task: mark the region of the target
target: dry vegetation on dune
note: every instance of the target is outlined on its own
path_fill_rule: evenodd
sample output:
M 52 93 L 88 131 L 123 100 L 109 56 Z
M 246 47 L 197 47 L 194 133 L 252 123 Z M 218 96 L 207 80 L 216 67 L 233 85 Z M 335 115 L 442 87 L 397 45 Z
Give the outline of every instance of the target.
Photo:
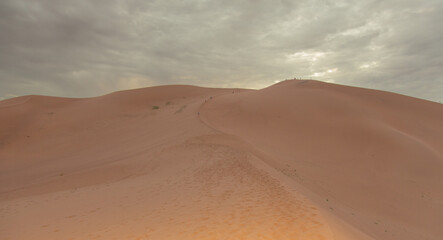
M 34 239 L 274 239 L 323 240 L 327 239 L 438 240 L 443 238 L 443 187 L 443 108 L 440 104 L 391 93 L 309 81 L 290 80 L 259 90 L 202 88 L 189 86 L 165 86 L 117 92 L 96 98 L 78 99 L 28 96 L 0 101 L 0 238 L 5 240 Z

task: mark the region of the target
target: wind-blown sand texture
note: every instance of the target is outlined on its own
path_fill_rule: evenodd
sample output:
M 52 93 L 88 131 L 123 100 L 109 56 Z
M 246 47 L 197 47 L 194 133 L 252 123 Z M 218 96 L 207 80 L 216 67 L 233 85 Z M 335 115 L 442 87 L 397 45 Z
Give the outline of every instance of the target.
M 443 240 L 443 105 L 423 100 L 386 92 L 329 84 L 315 81 L 289 80 L 261 90 L 229 89 L 214 89 L 189 86 L 164 86 L 118 92 L 95 98 L 75 99 L 38 96 L 26 96 L 0 101 L 0 240 L 76 239 L 150 239 L 159 240 L 214 239 L 227 240 L 248 239 L 297 240 L 396 239 Z

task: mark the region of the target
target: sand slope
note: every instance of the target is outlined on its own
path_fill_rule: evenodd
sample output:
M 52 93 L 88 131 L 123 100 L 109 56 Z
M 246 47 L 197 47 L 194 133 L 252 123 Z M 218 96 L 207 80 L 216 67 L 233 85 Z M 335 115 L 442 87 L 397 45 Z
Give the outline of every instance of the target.
M 287 81 L 262 90 L 212 89 L 189 86 L 165 86 L 118 92 L 95 98 L 73 99 L 38 96 L 27 96 L 0 101 L 0 239 L 321 239 L 441 239 L 443 233 L 439 226 L 443 221 L 442 160 L 443 112 L 442 105 L 394 94 L 309 81 Z
M 293 179 L 315 194 L 313 199 L 348 222 L 378 239 L 441 239 L 443 235 L 443 105 L 385 92 L 334 85 L 315 81 L 286 81 L 262 90 L 240 93 L 234 96 L 228 95 L 219 96 L 216 100 L 204 105 L 202 112 L 206 122 L 223 132 L 238 136 L 267 156 L 267 163 Z

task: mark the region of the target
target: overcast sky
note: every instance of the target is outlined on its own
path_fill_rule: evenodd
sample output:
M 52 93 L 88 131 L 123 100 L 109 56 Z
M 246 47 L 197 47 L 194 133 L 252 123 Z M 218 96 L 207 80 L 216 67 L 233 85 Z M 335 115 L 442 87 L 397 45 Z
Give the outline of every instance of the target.
M 129 1 L 103 0 L 0 0 L 0 99 L 31 94 L 76 97 L 96 96 L 118 90 L 168 84 L 188 84 L 212 87 L 229 87 L 262 88 L 281 80 L 297 77 L 309 78 L 342 84 L 386 90 L 435 101 L 443 101 L 443 0 L 357 0 L 353 1 L 331 0 L 252 0 L 248 1 L 234 0 L 133 0 Z

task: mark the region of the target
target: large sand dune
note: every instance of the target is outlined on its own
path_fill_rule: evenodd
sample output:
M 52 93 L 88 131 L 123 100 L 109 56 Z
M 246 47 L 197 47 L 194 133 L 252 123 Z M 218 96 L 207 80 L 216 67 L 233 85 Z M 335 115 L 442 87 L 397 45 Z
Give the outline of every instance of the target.
M 229 89 L 213 89 L 188 86 L 164 86 L 118 92 L 95 98 L 75 99 L 35 96 L 27 96 L 0 101 L 0 240 L 33 239 L 255 239 L 337 239 L 443 239 L 443 105 L 395 94 L 310 81 L 290 80 L 259 90 Z

